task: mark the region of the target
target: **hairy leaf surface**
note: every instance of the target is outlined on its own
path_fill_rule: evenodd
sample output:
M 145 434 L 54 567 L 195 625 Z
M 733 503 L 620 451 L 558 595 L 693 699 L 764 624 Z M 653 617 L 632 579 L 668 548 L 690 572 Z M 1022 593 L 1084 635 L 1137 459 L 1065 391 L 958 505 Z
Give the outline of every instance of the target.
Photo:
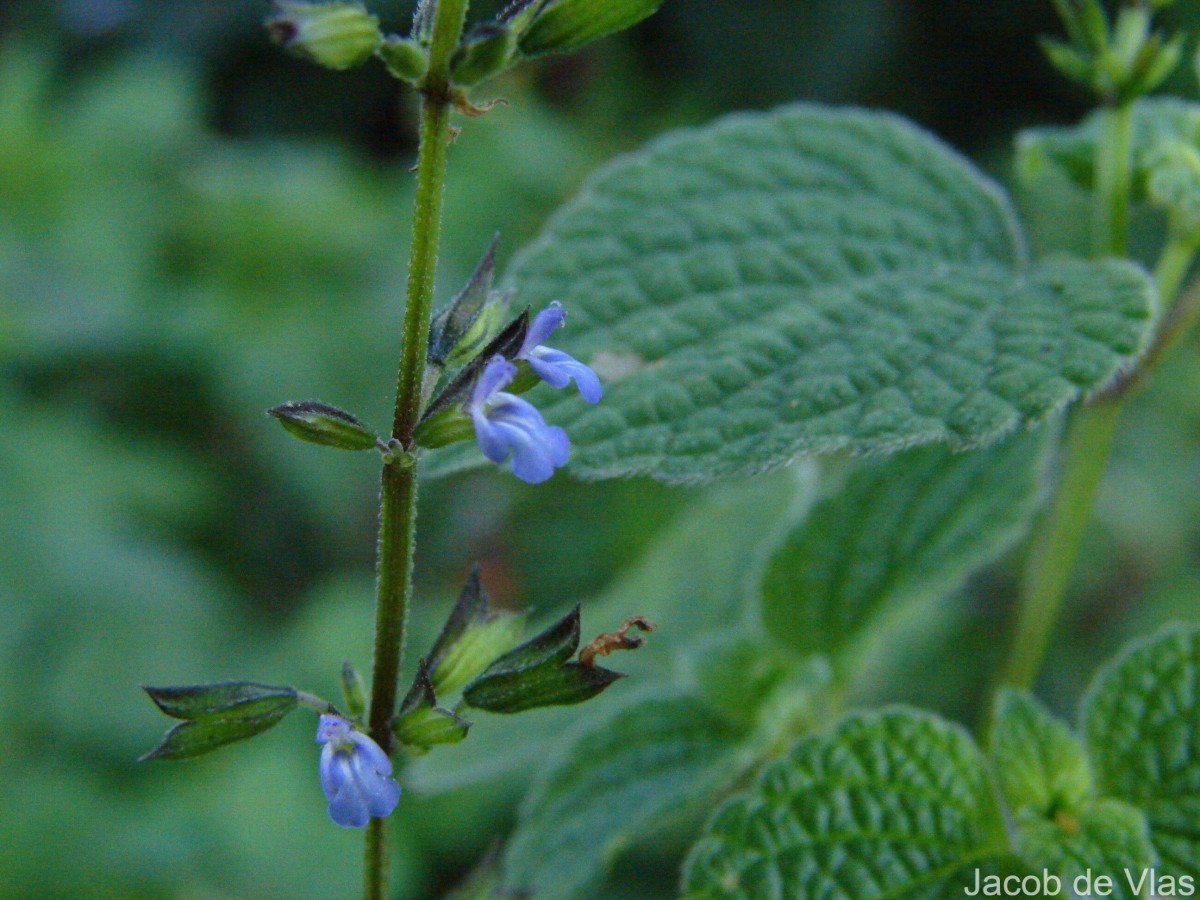
M 734 769 L 737 733 L 700 700 L 683 694 L 635 704 L 592 722 L 543 769 L 521 808 L 520 822 L 508 848 L 505 864 L 505 883 L 514 890 L 530 890 L 539 898 L 587 897 L 586 889 L 638 835 L 697 811 Z
M 1200 878 L 1200 627 L 1171 627 L 1151 639 L 1137 643 L 1100 672 L 1085 700 L 1084 719 L 1088 750 L 1100 790 L 1143 809 L 1149 822 L 1152 840 L 1162 860 L 1164 872 Z
M 981 445 L 1044 416 L 1108 382 L 1142 347 L 1152 312 L 1153 290 L 1143 272 L 1122 262 L 1055 261 L 1029 266 L 1009 202 L 995 186 L 943 143 L 893 115 L 799 105 L 764 114 L 735 115 L 704 128 L 673 134 L 611 164 L 553 218 L 540 238 L 513 260 L 506 282 L 534 307 L 558 298 L 568 310 L 568 326 L 551 342 L 595 367 L 607 386 L 603 401 L 591 407 L 568 391 L 531 394 L 550 420 L 567 427 L 573 443 L 572 472 L 592 479 L 644 473 L 676 483 L 760 471 L 804 453 L 840 450 L 891 452 L 917 444 Z M 480 461 L 475 448 L 457 448 L 426 463 L 433 473 Z
M 985 450 L 957 454 L 941 447 L 920 448 L 863 464 L 839 491 L 823 500 L 771 555 L 762 583 L 763 621 L 774 639 L 800 653 L 834 652 L 873 627 L 883 615 L 923 599 L 936 599 L 957 588 L 969 573 L 1003 553 L 1023 532 L 1042 495 L 1045 439 L 1040 434 L 1021 434 Z
M 832 731 L 802 739 L 787 756 L 768 767 L 752 788 L 728 800 L 711 819 L 704 836 L 694 848 L 685 869 L 685 896 L 694 898 L 739 897 L 857 899 L 958 897 L 973 880 L 972 866 L 1007 852 L 1006 836 L 981 754 L 965 732 L 929 714 L 894 708 L 883 712 L 851 715 Z

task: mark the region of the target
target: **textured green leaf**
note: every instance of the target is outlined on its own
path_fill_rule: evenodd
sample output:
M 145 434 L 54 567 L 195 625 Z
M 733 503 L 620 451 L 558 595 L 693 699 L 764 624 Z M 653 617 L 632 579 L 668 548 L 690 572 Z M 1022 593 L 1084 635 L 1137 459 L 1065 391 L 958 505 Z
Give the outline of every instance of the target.
M 1013 815 L 1026 814 L 1049 820 L 1059 813 L 1075 814 L 1090 802 L 1093 791 L 1091 772 L 1081 743 L 1064 723 L 1053 717 L 1034 697 L 1022 692 L 1004 689 L 998 697 L 992 741 L 992 756 L 1002 797 Z
M 1084 702 L 1085 737 L 1100 792 L 1130 802 L 1144 811 L 1151 827 L 1151 838 L 1163 862 L 1163 872 L 1200 878 L 1200 628 L 1193 626 L 1171 628 L 1146 641 L 1138 642 L 1099 672 Z
M 1089 192 L 1094 188 L 1096 146 L 1101 134 L 1101 112 L 1094 112 L 1077 125 L 1032 128 L 1021 132 L 1017 140 L 1017 170 L 1023 180 L 1032 182 L 1050 172 L 1060 173 L 1082 190 Z M 1131 148 L 1133 164 L 1133 200 L 1146 200 L 1149 177 L 1163 149 L 1177 143 L 1200 147 L 1200 105 L 1173 97 L 1139 98 L 1133 105 L 1133 130 Z
M 938 140 L 891 115 L 795 105 L 769 114 L 736 115 L 705 128 L 672 135 L 607 167 L 552 220 L 540 238 L 514 260 L 507 279 L 531 305 L 562 299 L 569 321 L 552 343 L 595 367 L 607 386 L 604 401 L 588 406 L 570 391 L 530 394 L 550 420 L 567 427 L 573 443 L 572 472 L 591 479 L 643 473 L 681 483 L 763 470 L 803 453 L 844 449 L 884 452 L 940 441 L 962 448 L 987 443 L 1025 423 L 1034 422 L 1110 380 L 1142 347 L 1153 308 L 1153 290 L 1143 272 L 1126 264 L 1058 261 L 1027 267 L 1011 208 L 996 187 Z M 428 460 L 428 471 L 441 472 L 480 461 L 478 451 L 468 447 Z
M 850 475 L 844 487 L 818 504 L 809 517 L 782 542 L 768 562 L 762 582 L 762 609 L 765 627 L 780 643 L 801 653 L 834 652 L 871 629 L 884 614 L 897 612 L 904 604 L 941 597 L 958 587 L 970 572 L 995 558 L 1019 537 L 1040 501 L 1046 442 L 1043 434 L 1024 433 L 984 450 L 956 454 L 940 447 L 919 448 L 886 459 L 868 461 Z
M 514 890 L 530 890 L 540 899 L 596 896 L 586 890 L 619 853 L 640 836 L 699 809 L 733 772 L 737 733 L 703 703 L 689 696 L 674 696 L 633 703 L 599 720 L 589 721 L 550 763 L 546 764 L 522 806 L 518 825 L 509 845 L 504 866 L 506 884 Z
M 1061 879 L 1061 890 L 1055 895 L 1072 896 L 1071 889 L 1077 877 L 1084 875 L 1090 870 L 1093 876 L 1106 875 L 1112 879 L 1111 892 L 1103 896 L 1131 899 L 1143 895 L 1134 890 L 1141 875 L 1154 865 L 1156 858 L 1143 814 L 1133 806 L 1116 800 L 1099 800 L 1076 815 L 1057 819 L 1023 818 L 1017 821 L 1015 842 L 1018 856 L 1035 874 L 1046 870 Z
M 923 712 L 896 709 L 850 716 L 831 731 L 802 739 L 786 757 L 769 766 L 750 790 L 729 799 L 712 818 L 684 868 L 686 897 L 824 898 L 828 900 L 860 900 L 962 896 L 964 887 L 973 882 L 972 866 L 1008 851 L 1004 829 L 980 751 L 961 729 Z

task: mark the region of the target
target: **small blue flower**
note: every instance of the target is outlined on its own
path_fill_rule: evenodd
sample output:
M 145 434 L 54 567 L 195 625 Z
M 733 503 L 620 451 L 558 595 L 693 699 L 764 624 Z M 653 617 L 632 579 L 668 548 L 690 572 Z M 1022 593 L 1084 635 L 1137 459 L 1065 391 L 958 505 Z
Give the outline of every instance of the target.
M 371 816 L 383 819 L 393 811 L 398 802 L 401 791 L 400 785 L 391 777 L 392 763 L 380 747 L 368 736 L 354 729 L 350 722 L 340 716 L 324 714 L 320 716 L 316 737 L 317 742 L 325 744 L 321 753 L 319 767 L 321 785 L 329 803 L 328 812 L 334 823 L 344 827 L 364 827 Z
M 537 315 L 528 327 L 523 343 L 515 358 L 521 360 L 526 360 L 537 375 L 552 386 L 561 389 L 573 379 L 583 399 L 590 403 L 598 402 L 602 396 L 602 388 L 598 376 L 591 368 L 562 351 L 543 346 L 542 342 L 565 321 L 565 312 L 559 302 L 555 301 Z
M 503 463 L 511 451 L 513 474 L 528 483 L 539 483 L 551 477 L 555 468 L 566 463 L 569 453 L 569 439 L 561 427 L 548 425 L 534 406 L 519 397 L 501 390 L 511 382 L 517 371 L 516 366 L 497 355 L 488 362 L 475 385 L 465 409 L 472 419 L 478 443 L 485 456 L 493 462 Z

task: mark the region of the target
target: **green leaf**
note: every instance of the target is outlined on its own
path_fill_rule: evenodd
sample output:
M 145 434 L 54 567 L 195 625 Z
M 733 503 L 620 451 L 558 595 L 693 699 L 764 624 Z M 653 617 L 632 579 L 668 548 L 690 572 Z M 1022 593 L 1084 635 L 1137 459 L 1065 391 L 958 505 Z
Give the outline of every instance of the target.
M 1033 696 L 1006 688 L 997 699 L 992 745 L 992 756 L 1002 797 L 1013 815 L 1028 814 L 1043 819 L 1052 819 L 1059 813 L 1074 815 L 1089 802 L 1093 794 L 1093 782 L 1085 753 L 1080 742 L 1064 723 L 1053 717 Z
M 762 582 L 763 622 L 774 639 L 799 653 L 834 653 L 873 629 L 886 614 L 896 614 L 907 604 L 940 598 L 957 588 L 971 572 L 997 557 L 1023 533 L 1040 500 L 1045 464 L 1045 435 L 1023 433 L 988 449 L 956 454 L 939 447 L 921 448 L 861 465 L 838 491 L 819 503 L 808 518 L 792 531 L 770 557 Z
M 1151 828 L 1151 839 L 1163 861 L 1162 872 L 1200 878 L 1200 627 L 1179 625 L 1133 645 L 1099 672 L 1084 701 L 1084 729 L 1090 759 L 1101 792 L 1125 800 L 1144 811 Z
M 1083 191 L 1090 193 L 1094 189 L 1096 145 L 1102 134 L 1100 110 L 1087 116 L 1078 125 L 1032 128 L 1021 132 L 1017 140 L 1017 171 L 1023 181 L 1032 182 L 1053 171 L 1063 175 Z M 1131 149 L 1133 164 L 1133 200 L 1146 200 L 1149 179 L 1163 149 L 1178 143 L 1200 147 L 1200 104 L 1173 97 L 1139 98 L 1133 105 L 1133 127 Z
M 295 706 L 294 697 L 290 705 L 281 703 L 257 715 L 231 719 L 212 718 L 185 721 L 171 729 L 154 749 L 143 755 L 139 760 L 160 759 L 182 759 L 195 757 L 212 751 L 222 746 L 255 736 L 271 728 L 284 718 Z
M 544 768 L 521 807 L 519 823 L 509 845 L 504 865 L 506 885 L 513 890 L 532 890 L 539 899 L 597 896 L 587 890 L 620 852 L 645 835 L 698 810 L 733 773 L 736 751 L 736 733 L 706 705 L 691 696 L 672 696 L 637 702 L 615 710 L 602 719 L 588 721 Z
M 886 711 L 851 715 L 833 730 L 804 738 L 784 758 L 766 768 L 752 788 L 729 799 L 714 815 L 686 863 L 684 878 L 687 897 L 820 897 L 832 900 L 961 896 L 980 861 L 1007 853 L 1007 840 L 981 754 L 963 730 L 926 713 L 896 708 Z
M 523 56 L 534 57 L 550 53 L 570 52 L 598 39 L 628 28 L 654 13 L 663 0 L 549 0 L 535 16 L 528 28 L 520 37 L 518 44 Z
M 1076 879 L 1090 871 L 1093 879 L 1102 874 L 1112 879 L 1111 892 L 1103 895 L 1115 898 L 1132 898 L 1148 895 L 1134 889 L 1142 875 L 1156 863 L 1156 855 L 1150 841 L 1144 816 L 1137 808 L 1116 800 L 1099 800 L 1075 816 L 1062 815 L 1057 819 L 1028 818 L 1017 821 L 1015 842 L 1017 855 L 1035 874 L 1046 870 L 1061 879 L 1061 890 L 1048 895 L 1072 896 L 1071 889 Z
M 513 263 L 507 279 L 526 303 L 562 299 L 569 321 L 552 343 L 595 368 L 605 383 L 604 401 L 588 406 L 569 390 L 532 397 L 549 419 L 567 428 L 573 443 L 571 470 L 581 477 L 602 478 L 644 473 L 665 481 L 684 482 L 762 471 L 803 453 L 842 450 L 886 452 L 939 441 L 961 448 L 981 445 L 1044 417 L 1110 381 L 1143 348 L 1154 305 L 1154 290 L 1142 271 L 1124 262 L 1053 261 L 1028 267 L 1011 207 L 995 186 L 939 141 L 892 115 L 795 105 L 769 114 L 736 115 L 704 128 L 669 136 L 603 169 Z M 430 459 L 426 468 L 435 474 L 481 461 L 477 449 L 468 447 Z

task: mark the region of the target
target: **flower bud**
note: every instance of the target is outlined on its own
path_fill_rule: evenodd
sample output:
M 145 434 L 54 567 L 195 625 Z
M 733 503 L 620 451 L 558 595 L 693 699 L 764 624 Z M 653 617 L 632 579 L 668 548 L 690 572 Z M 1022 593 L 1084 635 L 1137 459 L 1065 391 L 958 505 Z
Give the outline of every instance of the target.
M 361 675 L 349 661 L 343 661 L 341 675 L 341 684 L 343 696 L 348 711 L 352 717 L 362 717 L 366 710 L 366 690 L 365 683 Z
M 276 12 L 267 19 L 266 26 L 273 39 L 287 50 L 330 69 L 345 70 L 362 64 L 372 55 L 383 39 L 377 19 L 358 3 L 336 2 L 319 3 L 296 0 L 275 0 Z
M 428 66 L 428 52 L 418 41 L 388 35 L 378 47 L 378 54 L 392 75 L 401 80 L 414 83 L 425 76 Z
M 364 423 L 345 411 L 318 401 L 286 402 L 267 411 L 269 415 L 275 417 L 288 432 L 307 442 L 343 449 L 359 451 L 376 447 L 378 439 Z

